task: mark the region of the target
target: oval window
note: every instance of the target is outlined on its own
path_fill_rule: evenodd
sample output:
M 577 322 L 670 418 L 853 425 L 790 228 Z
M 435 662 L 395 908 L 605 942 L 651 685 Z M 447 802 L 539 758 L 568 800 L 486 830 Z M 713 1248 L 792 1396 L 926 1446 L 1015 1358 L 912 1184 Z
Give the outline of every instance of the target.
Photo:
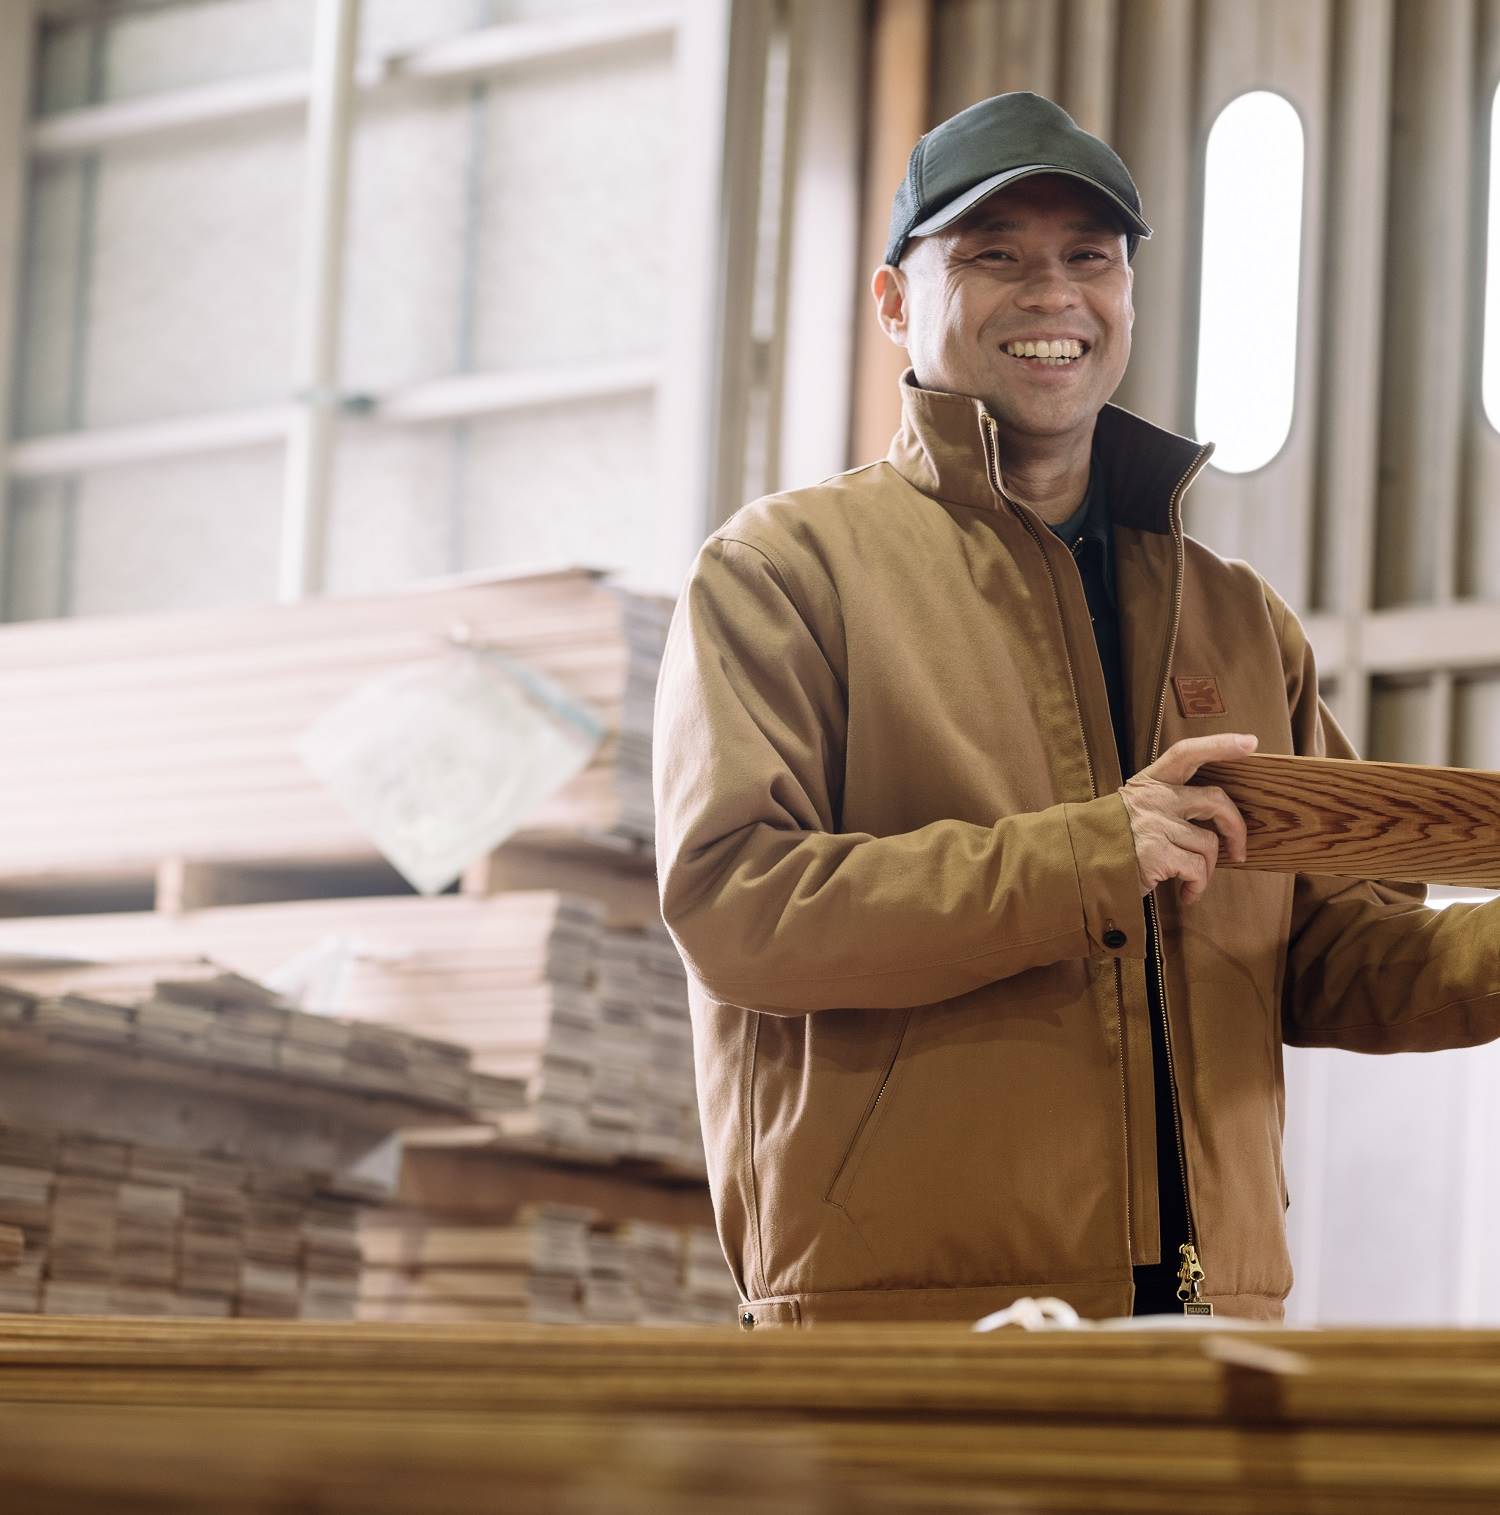
M 1289 433 L 1293 413 L 1305 138 L 1297 111 L 1285 97 L 1266 90 L 1239 95 L 1220 112 L 1209 134 L 1206 152 L 1200 310 L 1195 421 L 1198 438 L 1216 442 L 1212 464 L 1227 473 L 1244 473 L 1264 466 L 1278 453 Z

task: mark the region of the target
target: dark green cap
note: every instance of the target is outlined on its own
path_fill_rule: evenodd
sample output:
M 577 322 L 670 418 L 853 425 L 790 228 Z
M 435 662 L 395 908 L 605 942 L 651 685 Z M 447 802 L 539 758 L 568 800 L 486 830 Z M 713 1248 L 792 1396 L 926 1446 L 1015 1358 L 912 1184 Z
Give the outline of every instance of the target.
M 1151 228 L 1141 217 L 1139 193 L 1123 161 L 1104 141 L 1079 127 L 1056 103 L 1029 91 L 1017 91 L 990 97 L 953 116 L 924 135 L 915 146 L 893 205 L 886 263 L 898 264 L 910 238 L 940 231 L 1003 186 L 1028 176 L 1045 173 L 1070 175 L 1095 188 L 1114 204 L 1125 223 L 1128 256 L 1132 258 L 1139 239 L 1151 237 Z

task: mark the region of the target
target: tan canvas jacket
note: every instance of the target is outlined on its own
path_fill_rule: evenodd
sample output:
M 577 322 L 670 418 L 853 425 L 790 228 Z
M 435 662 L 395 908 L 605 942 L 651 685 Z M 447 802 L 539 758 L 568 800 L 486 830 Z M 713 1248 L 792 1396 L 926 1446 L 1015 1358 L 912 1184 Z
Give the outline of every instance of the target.
M 1292 1280 L 1284 1228 L 1282 1041 L 1379 1053 L 1470 1045 L 1500 1034 L 1500 916 L 1491 905 L 1428 910 L 1421 887 L 1221 869 L 1201 902 L 1183 909 L 1169 886 L 1142 900 L 1106 692 L 1080 579 L 1069 551 L 1031 510 L 1004 498 L 995 424 L 980 401 L 918 389 L 906 376 L 903 424 L 886 460 L 744 507 L 701 548 L 673 619 L 658 689 L 654 753 L 660 905 L 689 973 L 701 1114 L 720 1235 L 744 1297 L 744 1323 L 977 1316 L 1026 1294 L 1056 1294 L 1091 1316 L 1131 1312 L 1133 1267 L 1159 1255 L 1145 910 L 1157 910 L 1181 1147 L 1205 1297 L 1222 1314 L 1277 1320 Z M 1095 433 L 1112 513 L 1132 755 L 1138 767 L 1186 735 L 1255 731 L 1261 752 L 1354 755 L 1318 695 L 1313 657 L 1297 617 L 1247 563 L 1223 559 L 1181 531 L 1180 499 L 1212 450 L 1107 405 Z M 1173 677 L 1212 679 L 1180 696 Z

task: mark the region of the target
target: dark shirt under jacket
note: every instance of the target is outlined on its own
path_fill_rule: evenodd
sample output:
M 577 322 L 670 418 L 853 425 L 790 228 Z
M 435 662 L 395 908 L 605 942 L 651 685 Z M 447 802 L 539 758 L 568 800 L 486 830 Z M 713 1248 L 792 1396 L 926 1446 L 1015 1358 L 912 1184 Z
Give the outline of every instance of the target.
M 1092 465 L 1085 499 L 1071 518 L 1051 528 L 1071 549 L 1082 580 L 1107 690 L 1121 771 L 1127 778 L 1133 774 L 1119 630 L 1112 530 L 1100 467 Z M 1154 929 L 1148 913 L 1147 980 L 1154 1077 L 1161 1254 L 1161 1263 L 1134 1268 L 1136 1291 L 1134 1314 L 1181 1313 L 1182 1307 L 1176 1295 L 1179 1246 L 1187 1240 L 1186 1207 L 1172 1114 L 1169 1074 L 1162 1028 L 1162 1011 L 1158 987 L 1159 952 Z

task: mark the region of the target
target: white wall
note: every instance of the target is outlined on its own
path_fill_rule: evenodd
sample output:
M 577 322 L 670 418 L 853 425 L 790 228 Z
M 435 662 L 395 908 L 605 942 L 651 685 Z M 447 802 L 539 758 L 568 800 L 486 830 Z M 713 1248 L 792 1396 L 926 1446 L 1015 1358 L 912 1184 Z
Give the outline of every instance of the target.
M 492 76 L 361 94 L 352 147 L 341 391 L 372 395 L 457 375 L 579 369 L 627 358 L 659 372 L 682 347 L 673 303 L 694 293 L 676 266 L 684 199 L 697 206 L 696 244 L 711 264 L 718 206 L 689 180 L 722 157 L 722 124 L 700 55 L 687 62 L 678 34 Z M 285 111 L 108 145 L 94 154 L 35 160 L 27 210 L 14 434 L 18 441 L 289 403 L 303 191 L 304 113 Z M 623 398 L 569 402 L 491 418 L 400 427 L 342 418 L 330 505 L 328 589 L 356 593 L 435 574 L 560 559 L 613 569 L 641 586 L 673 590 L 701 531 L 662 532 L 661 517 L 702 509 L 689 480 L 664 475 L 659 406 L 648 389 Z M 25 481 L 13 487 L 4 579 L 10 618 L 104 613 L 273 599 L 282 446 L 275 444 Z M 37 68 L 39 117 L 310 65 L 313 5 L 308 0 L 191 0 L 43 30 Z M 366 55 L 420 46 L 504 22 L 675 9 L 670 0 L 364 0 L 361 48 Z M 706 390 L 711 343 L 704 332 L 701 372 L 686 378 Z M 662 562 L 664 537 L 679 561 Z
M 1491 1156 L 1500 1140 L 1500 1043 L 1473 1049 L 1421 1055 L 1367 1056 L 1320 1049 L 1286 1048 L 1287 1089 L 1286 1160 L 1291 1204 L 1288 1223 L 1296 1281 L 1288 1306 L 1289 1320 L 1305 1324 L 1500 1325 L 1500 1223 L 1488 1219 L 1500 1206 L 1500 1163 Z M 1461 896 L 1434 890 L 1434 904 Z

